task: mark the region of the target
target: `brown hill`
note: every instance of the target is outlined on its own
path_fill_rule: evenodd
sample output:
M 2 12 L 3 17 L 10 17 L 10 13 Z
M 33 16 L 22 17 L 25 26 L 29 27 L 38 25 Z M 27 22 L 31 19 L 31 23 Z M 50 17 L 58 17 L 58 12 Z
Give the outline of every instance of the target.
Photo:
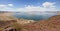
M 23 29 L 20 31 L 60 31 L 60 15 L 56 15 L 58 16 L 54 16 L 48 19 L 49 20 L 44 20 L 33 23 L 23 26 Z
M 11 20 L 16 19 L 10 15 L 14 14 L 11 12 L 0 12 L 0 20 L 5 20 L 3 21 L 9 20 Z

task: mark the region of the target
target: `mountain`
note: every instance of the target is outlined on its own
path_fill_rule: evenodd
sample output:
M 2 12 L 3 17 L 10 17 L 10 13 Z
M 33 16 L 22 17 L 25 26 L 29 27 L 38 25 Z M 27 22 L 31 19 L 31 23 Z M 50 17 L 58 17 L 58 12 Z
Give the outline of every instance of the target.
M 23 29 L 20 31 L 60 31 L 60 15 L 58 15 L 50 17 L 48 20 L 43 20 L 36 22 L 23 26 Z
M 6 20 L 13 19 L 13 17 L 11 15 L 14 13 L 12 12 L 0 11 L 0 20 Z
M 29 12 L 25 12 L 25 13 L 34 15 L 35 14 L 39 15 L 40 14 L 58 14 L 59 16 L 60 12 L 60 11 L 31 11 Z
M 50 14 L 49 13 L 45 15 L 45 14 L 41 15 L 41 12 L 39 16 L 40 16 L 40 18 L 35 16 L 35 12 L 32 12 L 33 14 L 29 14 L 29 12 L 28 13 L 26 12 L 27 14 L 25 14 L 25 12 L 24 13 L 20 13 L 20 12 L 2 12 L 0 13 L 0 26 L 3 26 L 3 29 L 6 25 L 9 25 L 10 23 L 14 23 L 13 25 L 18 30 L 19 29 L 20 31 L 60 31 L 60 15 L 57 14 L 57 13 L 60 13 L 60 12 L 55 12 L 56 13 L 56 15 L 54 14 L 55 15 L 45 20 L 43 19 L 43 20 L 35 21 L 35 20 L 27 20 L 28 19 L 16 18 L 16 17 L 12 16 L 12 14 L 14 14 L 14 13 L 19 13 L 15 15 L 20 15 L 18 16 L 19 17 L 19 16 L 24 16 L 26 18 L 25 16 L 31 17 L 31 18 L 35 18 L 36 19 L 39 18 L 40 19 L 41 17 L 46 18 L 52 14 L 53 15 L 52 13 Z M 16 22 L 15 24 L 14 22 Z M 39 13 L 39 12 L 36 12 Z M 24 14 L 22 15 L 22 14 Z M 40 15 L 41 15 L 41 16 Z M 32 17 L 31 17 L 32 16 Z M 5 26 L 4 25 L 5 25 Z M 10 25 L 11 26 L 11 25 Z M 8 28 L 9 28 L 9 27 Z
M 0 31 L 9 30 L 11 30 L 13 28 L 18 30 L 19 29 L 20 31 L 20 26 L 24 25 L 35 22 L 34 20 L 28 20 L 19 18 L 21 19 L 19 19 L 12 16 L 12 14 L 16 13 L 18 12 L 7 12 L 3 11 L 5 12 L 0 12 Z

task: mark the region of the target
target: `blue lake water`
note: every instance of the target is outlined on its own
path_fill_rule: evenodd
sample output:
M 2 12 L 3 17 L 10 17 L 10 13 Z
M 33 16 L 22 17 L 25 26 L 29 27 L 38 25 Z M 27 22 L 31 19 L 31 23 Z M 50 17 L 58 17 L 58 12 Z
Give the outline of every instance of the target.
M 33 14 L 21 13 L 15 13 L 13 16 L 17 18 L 21 18 L 31 20 L 41 20 L 50 18 L 51 16 L 55 16 L 56 14 L 55 13 L 51 13 L 41 14 Z

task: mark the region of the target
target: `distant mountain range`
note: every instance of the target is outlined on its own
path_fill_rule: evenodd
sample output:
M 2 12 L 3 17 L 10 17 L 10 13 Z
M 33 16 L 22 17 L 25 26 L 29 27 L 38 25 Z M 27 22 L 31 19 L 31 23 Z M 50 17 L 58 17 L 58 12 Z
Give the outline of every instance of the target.
M 16 11 L 18 12 L 14 11 L 0 11 L 0 13 L 3 12 L 1 13 L 7 12 L 11 12 L 22 13 L 60 13 L 60 11 L 36 11 L 24 12 L 20 12 Z
M 37 11 L 25 12 L 13 12 L 9 11 L 11 12 L 7 11 L 0 11 L 0 13 L 4 13 L 5 14 L 0 14 L 0 16 L 5 16 L 3 15 L 7 16 L 5 15 L 10 16 L 10 15 L 17 18 L 21 18 L 31 20 L 40 20 L 38 19 L 42 20 L 40 19 L 46 19 L 52 16 L 56 15 L 60 15 L 60 11 Z

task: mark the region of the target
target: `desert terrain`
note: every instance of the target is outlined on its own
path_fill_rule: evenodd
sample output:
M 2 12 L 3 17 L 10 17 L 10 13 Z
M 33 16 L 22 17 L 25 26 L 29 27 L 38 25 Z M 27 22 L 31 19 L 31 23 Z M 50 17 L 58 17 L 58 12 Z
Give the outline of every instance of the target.
M 41 20 L 37 21 L 24 19 L 19 19 L 12 16 L 10 16 L 14 13 L 10 12 L 6 12 L 8 13 L 5 12 L 4 13 L 0 13 L 0 29 L 1 31 L 6 30 L 10 30 L 11 28 L 11 27 L 17 30 L 14 31 L 60 31 L 60 15 L 57 15 L 53 16 L 46 20 Z M 2 29 L 2 27 L 3 27 L 3 28 Z M 7 27 L 7 28 L 6 29 L 6 27 Z

